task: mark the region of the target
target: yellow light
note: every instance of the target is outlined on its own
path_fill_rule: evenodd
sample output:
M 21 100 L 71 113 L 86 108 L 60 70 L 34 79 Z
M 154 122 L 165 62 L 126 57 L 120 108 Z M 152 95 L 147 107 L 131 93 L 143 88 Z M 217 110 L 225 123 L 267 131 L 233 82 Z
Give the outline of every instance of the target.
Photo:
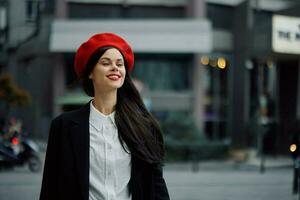
M 210 64 L 209 63 L 209 58 L 206 56 L 202 56 L 200 60 L 201 64 L 206 65 Z
M 220 69 L 224 69 L 226 66 L 226 60 L 222 57 L 220 57 L 219 59 L 218 57 L 217 64 Z
M 295 152 L 297 149 L 297 145 L 295 144 L 291 144 L 290 146 L 290 150 L 291 152 Z

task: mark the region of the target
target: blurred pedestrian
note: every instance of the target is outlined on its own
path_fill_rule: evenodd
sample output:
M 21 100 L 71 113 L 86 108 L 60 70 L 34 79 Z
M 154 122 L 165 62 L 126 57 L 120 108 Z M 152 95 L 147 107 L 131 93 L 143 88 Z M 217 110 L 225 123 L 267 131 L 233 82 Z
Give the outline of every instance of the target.
M 164 155 L 163 137 L 158 123 L 146 109 L 138 92 L 131 80 L 130 75 L 134 65 L 134 56 L 131 48 L 125 40 L 113 33 L 101 33 L 93 36 L 78 48 L 75 58 L 75 72 L 81 80 L 84 91 L 93 98 L 90 102 L 78 110 L 65 113 L 57 117 L 52 121 L 50 130 L 43 177 L 40 200 L 109 200 L 148 200 L 169 199 L 168 191 L 162 173 L 162 167 Z

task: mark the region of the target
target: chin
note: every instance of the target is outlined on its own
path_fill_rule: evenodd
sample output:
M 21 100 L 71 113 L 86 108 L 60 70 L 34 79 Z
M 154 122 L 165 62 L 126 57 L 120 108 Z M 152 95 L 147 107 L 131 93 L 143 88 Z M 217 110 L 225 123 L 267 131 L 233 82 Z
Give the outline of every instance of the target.
M 122 87 L 123 84 L 113 84 L 111 85 L 110 85 L 112 89 L 120 89 L 118 88 Z

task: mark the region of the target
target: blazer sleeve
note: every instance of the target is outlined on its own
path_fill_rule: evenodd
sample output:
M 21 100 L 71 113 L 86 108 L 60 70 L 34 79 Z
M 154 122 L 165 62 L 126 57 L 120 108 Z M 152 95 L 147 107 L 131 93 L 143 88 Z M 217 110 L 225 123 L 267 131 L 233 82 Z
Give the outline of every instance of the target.
M 165 181 L 163 177 L 162 164 L 157 164 L 154 168 L 153 174 L 154 178 L 155 196 L 155 200 L 168 200 L 170 199 L 167 187 Z
M 58 127 L 57 120 L 53 120 L 51 124 L 49 133 L 48 142 L 46 153 L 44 168 L 43 175 L 41 190 L 40 195 L 40 200 L 51 200 L 58 199 L 57 194 L 57 176 L 58 172 L 57 167 L 58 169 L 57 160 L 58 150 L 57 146 L 58 140 Z

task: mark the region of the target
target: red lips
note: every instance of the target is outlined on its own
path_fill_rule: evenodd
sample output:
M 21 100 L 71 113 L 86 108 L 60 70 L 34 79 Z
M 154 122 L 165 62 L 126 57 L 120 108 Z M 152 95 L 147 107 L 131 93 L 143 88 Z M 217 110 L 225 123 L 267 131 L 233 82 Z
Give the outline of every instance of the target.
M 111 80 L 117 80 L 121 78 L 121 75 L 117 74 L 110 74 L 106 76 Z

